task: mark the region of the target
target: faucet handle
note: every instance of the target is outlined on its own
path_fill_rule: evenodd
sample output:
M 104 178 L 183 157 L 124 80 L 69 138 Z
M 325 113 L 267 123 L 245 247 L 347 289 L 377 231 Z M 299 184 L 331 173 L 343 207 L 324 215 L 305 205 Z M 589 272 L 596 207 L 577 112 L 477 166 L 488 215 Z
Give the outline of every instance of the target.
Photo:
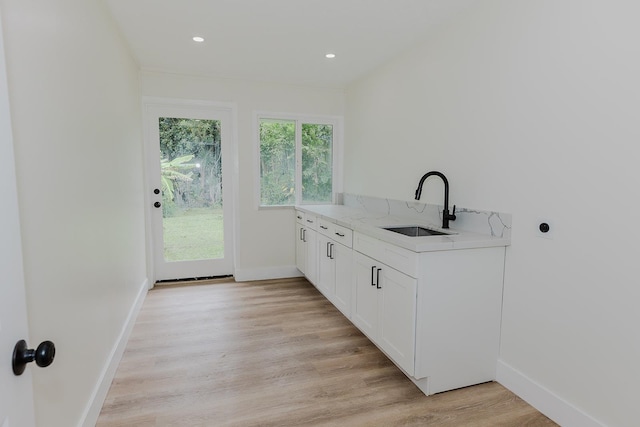
M 449 216 L 449 220 L 456 220 L 456 216 L 455 213 L 456 209 L 456 205 L 454 203 L 452 212 Z

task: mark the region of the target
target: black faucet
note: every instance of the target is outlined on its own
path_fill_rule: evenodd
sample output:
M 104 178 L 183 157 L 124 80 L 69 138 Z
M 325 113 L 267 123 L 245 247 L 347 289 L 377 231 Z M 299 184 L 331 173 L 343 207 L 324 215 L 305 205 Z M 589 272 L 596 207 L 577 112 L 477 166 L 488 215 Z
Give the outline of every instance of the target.
M 430 171 L 423 176 L 420 180 L 418 187 L 415 193 L 415 200 L 419 200 L 421 196 L 422 189 L 424 181 L 430 176 L 435 175 L 439 177 L 443 180 L 444 184 L 444 205 L 443 216 L 442 229 L 449 229 L 449 220 L 453 221 L 456 220 L 455 209 L 455 204 L 453 207 L 453 211 L 450 215 L 448 208 L 449 190 L 449 184 L 447 178 L 441 172 L 435 171 Z

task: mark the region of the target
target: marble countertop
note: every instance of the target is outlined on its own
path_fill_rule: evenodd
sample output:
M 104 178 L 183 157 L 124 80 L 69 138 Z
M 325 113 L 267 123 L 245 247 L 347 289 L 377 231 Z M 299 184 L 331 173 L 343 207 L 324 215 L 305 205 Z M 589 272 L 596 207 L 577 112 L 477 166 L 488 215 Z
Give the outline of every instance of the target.
M 303 205 L 295 206 L 298 210 L 315 215 L 325 220 L 409 250 L 416 252 L 422 252 L 490 247 L 505 246 L 510 245 L 510 238 L 497 237 L 450 228 L 446 230 L 442 229 L 440 224 L 429 223 L 419 220 L 381 213 L 369 212 L 359 208 L 341 205 Z M 452 234 L 434 236 L 410 237 L 381 228 L 381 227 L 410 226 L 416 225 Z

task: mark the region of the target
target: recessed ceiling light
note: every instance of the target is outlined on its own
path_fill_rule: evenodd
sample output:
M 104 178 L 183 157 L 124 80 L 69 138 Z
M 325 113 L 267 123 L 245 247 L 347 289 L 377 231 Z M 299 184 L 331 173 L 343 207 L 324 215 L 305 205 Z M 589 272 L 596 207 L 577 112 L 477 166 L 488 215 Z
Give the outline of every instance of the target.
M 199 42 L 204 42 L 204 38 L 199 36 L 192 37 L 193 41 L 197 42 L 201 43 Z
M 337 56 L 333 53 L 327 53 L 325 56 L 326 58 L 331 59 L 335 58 Z

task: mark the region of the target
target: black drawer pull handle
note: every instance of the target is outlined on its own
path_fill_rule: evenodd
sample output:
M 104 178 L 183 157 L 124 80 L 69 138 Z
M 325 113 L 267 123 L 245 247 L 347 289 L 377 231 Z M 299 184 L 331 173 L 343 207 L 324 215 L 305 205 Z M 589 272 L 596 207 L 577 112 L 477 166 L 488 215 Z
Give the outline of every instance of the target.
M 307 219 L 306 221 L 309 223 L 313 223 L 315 221 Z
M 328 227 L 321 225 L 320 228 L 326 230 L 328 229 Z
M 340 233 L 336 232 L 335 234 L 340 237 L 345 237 L 345 234 Z

